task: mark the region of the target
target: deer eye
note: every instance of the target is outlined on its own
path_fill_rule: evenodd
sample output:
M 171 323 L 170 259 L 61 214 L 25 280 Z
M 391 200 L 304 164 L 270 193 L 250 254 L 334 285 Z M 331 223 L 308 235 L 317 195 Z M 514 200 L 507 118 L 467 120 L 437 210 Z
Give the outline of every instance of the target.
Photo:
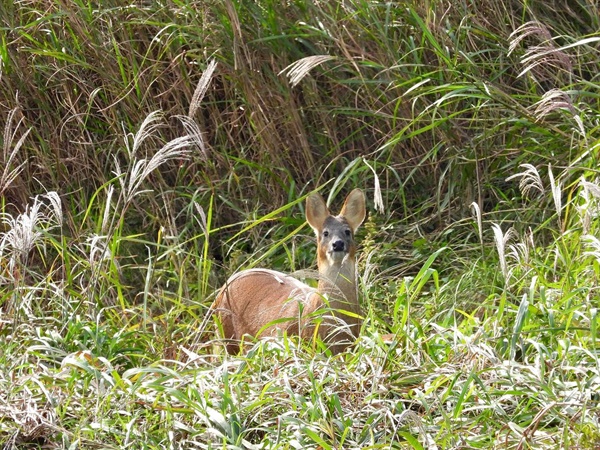
M 324 230 L 323 232 L 323 236 L 326 237 L 330 236 L 329 235 L 329 231 L 328 230 Z
M 345 230 L 345 235 L 349 237 L 350 235 L 351 237 L 351 231 L 348 229 Z

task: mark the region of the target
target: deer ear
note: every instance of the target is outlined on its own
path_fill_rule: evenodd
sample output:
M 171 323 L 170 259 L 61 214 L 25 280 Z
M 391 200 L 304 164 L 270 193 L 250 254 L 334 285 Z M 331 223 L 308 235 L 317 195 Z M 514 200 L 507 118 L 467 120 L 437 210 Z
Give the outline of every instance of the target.
M 339 215 L 344 217 L 353 230 L 355 232 L 363 222 L 366 214 L 365 199 L 364 193 L 359 189 L 354 189 L 347 197 Z
M 330 213 L 325 202 L 320 194 L 316 193 L 309 196 L 306 201 L 306 217 L 309 224 L 317 234 L 322 228 L 326 218 L 330 216 Z

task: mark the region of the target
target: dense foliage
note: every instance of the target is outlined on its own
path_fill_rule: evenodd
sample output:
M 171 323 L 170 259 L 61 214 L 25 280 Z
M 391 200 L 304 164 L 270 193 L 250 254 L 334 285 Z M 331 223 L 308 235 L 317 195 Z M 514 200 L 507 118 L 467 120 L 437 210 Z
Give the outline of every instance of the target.
M 0 441 L 4 448 L 495 448 L 596 448 L 600 443 L 597 289 L 600 266 L 598 153 L 600 144 L 600 9 L 592 0 L 424 2 L 288 0 L 176 0 L 155 2 L 3 1 L 0 7 L 0 227 Z M 365 323 L 356 347 L 334 357 L 318 342 L 300 342 L 292 338 L 256 342 L 245 355 L 225 356 L 210 308 L 215 291 L 228 275 L 242 267 L 265 266 L 287 271 L 312 267 L 315 241 L 303 218 L 303 200 L 317 188 L 335 205 L 355 186 L 366 191 L 371 215 L 360 233 L 360 287 Z M 392 332 L 391 344 L 380 336 Z

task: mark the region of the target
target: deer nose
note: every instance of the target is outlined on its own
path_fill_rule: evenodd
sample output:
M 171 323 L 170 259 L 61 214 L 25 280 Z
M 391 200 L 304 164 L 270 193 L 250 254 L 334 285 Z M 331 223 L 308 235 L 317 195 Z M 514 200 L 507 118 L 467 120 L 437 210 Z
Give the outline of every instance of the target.
M 336 251 L 334 252 L 341 251 L 345 251 L 345 244 L 343 240 L 337 240 L 332 243 L 332 251 Z

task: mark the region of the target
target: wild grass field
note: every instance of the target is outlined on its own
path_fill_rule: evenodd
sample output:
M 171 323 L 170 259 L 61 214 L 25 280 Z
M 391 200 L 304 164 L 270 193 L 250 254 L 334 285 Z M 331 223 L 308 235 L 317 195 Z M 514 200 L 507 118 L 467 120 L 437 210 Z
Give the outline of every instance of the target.
M 1 0 L 0 9 L 0 315 L 0 441 L 3 449 L 192 449 L 592 449 L 600 447 L 600 342 L 598 335 L 600 256 L 600 6 L 593 0 L 427 1 L 222 0 L 92 1 Z M 358 235 L 359 287 L 364 323 L 355 346 L 335 356 L 320 342 L 286 337 L 250 341 L 247 353 L 227 356 L 210 308 L 218 288 L 234 271 L 254 266 L 289 272 L 315 268 L 315 239 L 304 218 L 304 201 L 311 192 L 320 191 L 337 211 L 346 194 L 358 186 L 367 194 L 368 218 Z

